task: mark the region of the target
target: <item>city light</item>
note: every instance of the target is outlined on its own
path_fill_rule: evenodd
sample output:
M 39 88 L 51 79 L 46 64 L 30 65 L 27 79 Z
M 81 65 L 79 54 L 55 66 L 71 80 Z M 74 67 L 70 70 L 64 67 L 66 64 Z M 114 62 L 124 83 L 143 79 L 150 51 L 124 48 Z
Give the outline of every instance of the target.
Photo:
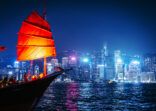
M 88 61 L 89 63 L 89 59 L 87 58 L 83 58 L 83 62 L 87 63 Z
M 139 65 L 141 63 L 137 60 L 134 60 L 130 62 L 135 65 Z
M 14 64 L 19 64 L 19 62 L 17 61 L 15 61 Z
M 71 60 L 74 61 L 76 60 L 76 57 L 71 57 Z
M 51 63 L 47 63 L 48 67 L 49 66 L 53 65 Z
M 117 61 L 117 63 L 122 63 L 123 62 L 121 58 L 118 58 Z
M 100 67 L 104 67 L 104 64 L 99 64 L 96 66 Z
M 11 75 L 14 73 L 11 71 L 9 71 L 8 74 Z
M 14 63 L 14 67 L 17 68 L 19 68 L 19 61 L 15 61 Z

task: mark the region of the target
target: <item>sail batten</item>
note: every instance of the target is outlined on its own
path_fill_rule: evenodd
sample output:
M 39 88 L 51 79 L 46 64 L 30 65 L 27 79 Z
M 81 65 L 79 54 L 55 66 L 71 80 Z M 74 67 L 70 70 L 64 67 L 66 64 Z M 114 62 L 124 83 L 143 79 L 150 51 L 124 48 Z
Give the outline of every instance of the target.
M 32 23 L 28 21 L 24 21 L 24 23 L 26 23 L 35 27 L 37 27 L 50 32 L 51 30 L 44 26 L 41 26 L 37 24 Z
M 19 45 L 16 47 L 54 47 L 54 45 L 45 46 L 43 45 Z
M 51 41 L 51 38 L 47 36 L 43 36 L 30 34 L 18 33 L 18 35 L 20 35 L 25 36 L 23 35 L 28 36 L 32 36 L 42 38 L 46 39 L 50 39 Z
M 48 22 L 41 16 L 39 15 L 37 11 L 34 11 L 30 14 L 32 15 L 29 15 L 25 21 L 35 24 L 41 26 L 45 27 L 50 30 L 50 26 Z
M 56 56 L 56 51 L 54 41 L 52 37 L 52 34 L 51 29 L 49 23 L 45 20 L 36 12 L 32 12 L 23 22 L 21 27 L 18 33 L 17 53 L 17 60 L 21 61 L 30 60 L 38 59 L 48 57 Z
M 22 33 L 35 35 L 44 36 L 51 37 L 52 36 L 52 32 L 47 30 L 40 27 L 29 24 L 28 25 L 25 21 L 24 23 L 23 21 L 22 26 L 20 29 L 19 33 Z
M 23 35 L 19 35 L 18 41 L 18 45 L 37 45 L 41 46 L 39 45 L 52 46 L 50 45 L 54 46 L 54 40 L 52 40 L 48 38 L 38 37 L 40 36 L 36 37 L 38 36 Z

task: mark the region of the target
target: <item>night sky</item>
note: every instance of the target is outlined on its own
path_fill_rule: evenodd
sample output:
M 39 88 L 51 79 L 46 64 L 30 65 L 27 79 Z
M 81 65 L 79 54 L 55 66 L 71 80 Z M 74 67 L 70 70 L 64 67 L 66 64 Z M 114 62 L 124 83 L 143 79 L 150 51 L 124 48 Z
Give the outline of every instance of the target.
M 73 49 L 81 51 L 90 52 L 94 50 L 100 50 L 105 42 L 107 42 L 110 52 L 119 49 L 123 52 L 130 54 L 134 54 L 155 53 L 156 51 L 156 5 L 155 0 L 100 0 L 64 0 L 46 0 L 47 19 L 50 23 L 55 41 L 55 44 L 58 52 L 69 49 Z M 44 4 L 44 0 L 1 0 L 0 3 L 0 45 L 3 45 L 7 47 L 6 51 L 0 54 L 0 56 L 9 55 L 16 55 L 17 34 L 23 20 L 29 15 L 31 11 L 36 10 L 42 15 Z

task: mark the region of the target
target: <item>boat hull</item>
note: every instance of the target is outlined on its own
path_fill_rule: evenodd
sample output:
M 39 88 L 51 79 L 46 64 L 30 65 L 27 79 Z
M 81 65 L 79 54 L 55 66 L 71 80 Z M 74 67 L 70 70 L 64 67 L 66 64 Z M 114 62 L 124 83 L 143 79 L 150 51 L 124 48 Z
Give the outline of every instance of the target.
M 36 102 L 37 104 L 37 102 L 49 85 L 57 76 L 61 75 L 64 71 L 60 71 L 49 75 L 44 78 L 32 81 L 25 83 L 18 84 L 12 85 L 8 87 L 0 89 L 0 110 L 6 111 L 13 110 L 14 108 L 18 108 L 19 109 L 14 109 L 17 111 L 19 110 L 20 111 L 29 111 L 27 110 L 32 109 L 32 105 L 33 107 Z M 28 107 L 29 106 L 31 107 Z

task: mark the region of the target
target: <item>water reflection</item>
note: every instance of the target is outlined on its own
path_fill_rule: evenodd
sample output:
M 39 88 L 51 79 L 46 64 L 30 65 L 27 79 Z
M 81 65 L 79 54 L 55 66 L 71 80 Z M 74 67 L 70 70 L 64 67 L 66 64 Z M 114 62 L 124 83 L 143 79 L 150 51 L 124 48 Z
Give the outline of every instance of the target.
M 121 111 L 126 110 L 136 110 L 140 111 L 141 110 L 145 111 L 146 110 L 155 111 L 156 107 L 156 84 L 128 84 L 122 83 L 116 84 L 96 83 L 54 83 L 56 84 L 51 84 L 50 86 L 43 96 L 38 104 L 35 109 L 35 111 L 87 111 L 101 111 L 106 110 L 104 111 L 111 110 L 117 110 Z
M 69 111 L 78 111 L 77 100 L 79 95 L 78 88 L 78 84 L 76 83 L 70 83 L 70 85 L 69 83 L 67 87 L 66 98 L 67 96 L 66 101 L 66 109 Z

